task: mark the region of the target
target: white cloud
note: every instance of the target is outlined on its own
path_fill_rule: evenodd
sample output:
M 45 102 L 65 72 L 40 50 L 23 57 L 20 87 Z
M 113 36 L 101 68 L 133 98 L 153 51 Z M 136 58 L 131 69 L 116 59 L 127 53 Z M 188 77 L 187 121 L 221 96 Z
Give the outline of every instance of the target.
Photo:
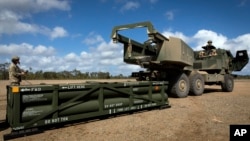
M 51 31 L 50 36 L 52 40 L 56 38 L 63 37 L 67 36 L 68 34 L 66 30 L 62 27 L 56 27 Z
M 53 9 L 61 10 L 65 11 L 70 10 L 69 2 L 65 0 L 48 0 L 50 1 L 44 0 L 24 0 L 20 1 L 12 0 L 1 0 L 0 3 L 0 36 L 3 34 L 21 34 L 25 33 L 34 34 L 36 33 L 46 35 L 53 39 L 61 37 L 63 37 L 68 34 L 66 34 L 66 30 L 61 27 L 55 27 L 53 30 L 49 28 L 42 25 L 38 25 L 33 23 L 24 22 L 24 20 L 28 18 L 32 18 L 32 15 L 38 13 L 42 12 L 46 12 Z
M 134 10 L 140 7 L 140 4 L 137 2 L 130 1 L 126 1 L 126 3 L 121 7 L 120 11 L 122 12 L 132 10 Z
M 54 56 L 55 54 L 55 50 L 53 47 L 49 46 L 47 47 L 42 45 L 34 46 L 30 44 L 26 43 L 20 43 L 22 44 L 17 44 L 1 45 L 0 43 L 0 56 L 1 54 L 0 61 L 1 59 L 0 63 L 10 62 L 12 56 L 14 56 L 18 55 L 21 59 L 21 64 L 24 69 L 28 69 L 31 67 L 34 71 L 41 70 L 47 70 L 51 68 L 51 66 L 54 66 L 57 61 L 56 57 Z
M 19 21 L 22 17 L 12 11 L 0 10 L 0 35 L 3 34 L 12 34 L 29 33 L 34 33 L 39 32 L 40 28 L 41 29 L 43 28 L 33 24 L 30 24 Z
M 221 46 L 224 48 L 230 50 L 233 54 L 234 56 L 237 50 L 247 50 L 248 52 L 249 58 L 250 56 L 250 33 L 242 35 L 241 35 L 233 39 L 229 40 L 228 40 Z M 249 69 L 250 71 L 250 66 Z
M 17 15 L 17 14 L 12 11 L 6 10 L 1 10 L 0 15 L 0 20 L 3 21 L 8 20 L 9 21 L 13 21 L 11 20 L 16 21 L 21 18 L 21 17 Z
M 83 62 L 85 66 L 78 66 L 83 69 L 86 65 L 87 64 L 91 66 L 88 71 L 108 71 L 112 74 L 121 74 L 130 75 L 132 71 L 137 71 L 141 68 L 139 66 L 129 67 L 132 65 L 125 64 L 123 61 L 123 48 L 121 44 L 115 44 L 111 41 L 107 43 L 103 39 L 100 35 L 92 34 L 91 35 L 87 37 L 84 41 L 91 41 L 95 39 L 100 39 L 95 46 L 96 47 L 91 47 L 91 48 L 90 52 L 85 52 L 84 50 L 81 54 L 81 58 L 83 59 L 82 64 Z M 93 42 L 83 42 L 87 45 L 91 45 L 92 46 L 94 44 L 88 44 Z M 125 68 L 130 68 L 130 71 L 126 71 L 127 69 Z M 124 66 L 126 67 L 121 67 Z
M 99 44 L 100 42 L 104 42 L 104 40 L 102 36 L 100 35 L 95 34 L 97 33 L 91 32 L 83 41 L 84 44 L 91 45 Z
M 22 44 L 17 44 L 1 45 L 0 43 L 0 55 L 6 55 L 10 56 L 19 55 L 23 56 L 24 55 L 30 54 L 38 56 L 50 56 L 55 54 L 55 49 L 52 47 L 46 47 L 42 45 L 34 46 L 27 43 L 20 43 Z
M 113 44 L 113 41 L 108 42 L 104 41 L 102 36 L 96 34 L 92 34 L 86 38 L 85 41 L 88 41 L 96 38 L 97 36 L 101 40 L 95 44 L 87 44 L 90 42 L 85 42 L 90 51 L 83 51 L 79 53 L 73 52 L 68 53 L 64 56 L 56 56 L 56 50 L 52 47 L 48 46 L 40 45 L 35 46 L 27 43 L 17 44 L 4 45 L 0 45 L 0 63 L 10 62 L 10 58 L 15 55 L 20 56 L 21 60 L 21 68 L 26 69 L 32 68 L 32 71 L 40 71 L 38 70 L 47 71 L 60 71 L 77 69 L 83 72 L 99 72 L 97 71 L 107 72 L 107 71 L 111 73 L 111 75 L 116 75 L 120 74 L 129 75 L 132 73 L 131 72 L 140 70 L 140 67 L 135 65 L 128 65 L 123 62 L 123 48 L 121 44 Z
M 23 16 L 28 15 L 26 14 L 41 12 L 47 11 L 52 9 L 56 9 L 66 11 L 70 10 L 69 1 L 65 0 L 28 0 L 1 0 L 0 3 L 0 9 L 3 10 L 10 10 Z
M 65 62 L 79 62 L 80 61 L 80 57 L 78 56 L 76 56 L 78 55 L 74 53 L 71 53 L 67 54 L 64 58 Z
M 41 8 L 39 8 L 41 11 L 53 9 L 66 10 L 70 10 L 69 2 L 65 0 L 37 0 L 35 4 Z
M 208 40 L 212 40 L 214 44 L 219 47 L 223 48 L 227 47 L 225 45 L 226 42 L 230 41 L 227 37 L 223 35 L 210 30 L 208 30 L 202 29 L 198 31 L 192 36 L 186 36 L 184 33 L 176 31 L 174 32 L 172 32 L 172 29 L 167 29 L 169 30 L 165 30 L 162 34 L 167 37 L 171 36 L 180 38 L 181 39 L 184 41 L 195 50 L 200 50 L 202 46 L 206 45 Z
M 39 55 L 46 56 L 50 56 L 55 54 L 55 49 L 52 47 L 51 46 L 47 47 L 42 45 L 39 45 L 35 47 L 34 48 L 32 52 L 33 55 Z

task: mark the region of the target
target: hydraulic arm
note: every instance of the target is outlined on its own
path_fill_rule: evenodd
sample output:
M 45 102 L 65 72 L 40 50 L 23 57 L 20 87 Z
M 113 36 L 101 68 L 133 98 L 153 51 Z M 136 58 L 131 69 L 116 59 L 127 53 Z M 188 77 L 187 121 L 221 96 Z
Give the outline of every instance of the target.
M 169 40 L 165 36 L 161 34 L 156 30 L 154 28 L 151 22 L 139 22 L 141 23 L 129 24 L 125 25 L 115 26 L 112 31 L 111 37 L 114 43 L 118 42 L 124 44 L 124 61 L 127 63 L 143 65 L 143 64 L 147 64 L 151 61 L 155 60 L 154 56 L 156 57 L 157 54 L 162 44 L 165 40 Z M 143 43 L 138 42 L 118 33 L 118 32 L 122 30 L 132 29 L 134 28 L 147 28 L 148 40 L 147 40 Z

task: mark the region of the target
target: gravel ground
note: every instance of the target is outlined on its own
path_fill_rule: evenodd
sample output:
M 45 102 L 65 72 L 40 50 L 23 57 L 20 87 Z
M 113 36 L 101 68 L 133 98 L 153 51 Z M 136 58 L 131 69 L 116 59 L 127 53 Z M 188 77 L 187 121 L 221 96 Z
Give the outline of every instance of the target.
M 236 80 L 234 91 L 229 93 L 221 92 L 220 86 L 206 86 L 205 93 L 201 96 L 190 96 L 186 98 L 179 99 L 170 97 L 169 101 L 172 107 L 168 109 L 144 111 L 132 114 L 127 114 L 103 120 L 97 120 L 73 124 L 57 129 L 47 130 L 43 133 L 30 136 L 13 139 L 13 141 L 48 141 L 46 140 L 55 141 L 82 141 L 80 140 L 89 141 L 154 141 L 211 141 L 229 141 L 229 124 L 250 124 L 250 86 L 249 88 L 250 80 Z M 6 95 L 5 87 L 7 82 L 5 81 L 0 81 L 0 121 L 5 119 Z M 10 128 L 0 130 L 0 137 L 4 134 L 10 133 Z M 82 82 L 84 81 L 69 80 L 71 81 L 59 81 L 65 84 L 67 82 L 73 83 Z M 60 83 L 57 81 L 46 81 L 48 83 Z M 28 81 L 34 84 L 39 81 L 36 81 Z

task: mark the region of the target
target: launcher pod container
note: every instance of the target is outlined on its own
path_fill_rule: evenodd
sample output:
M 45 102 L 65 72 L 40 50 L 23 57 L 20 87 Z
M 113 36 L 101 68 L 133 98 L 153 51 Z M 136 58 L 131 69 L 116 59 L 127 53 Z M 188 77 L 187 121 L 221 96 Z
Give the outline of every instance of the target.
M 130 64 L 138 65 L 145 69 L 145 71 L 133 72 L 132 76 L 137 78 L 138 81 L 169 81 L 168 93 L 176 97 L 185 97 L 189 94 L 198 95 L 202 95 L 204 89 L 204 85 L 221 85 L 222 91 L 229 92 L 233 91 L 234 84 L 234 80 L 232 76 L 232 71 L 241 71 L 248 62 L 249 60 L 247 50 L 240 50 L 236 52 L 236 56 L 235 58 L 229 50 L 221 49 L 217 49 L 213 46 L 207 46 L 201 47 L 205 50 L 195 51 L 180 38 L 172 37 L 167 38 L 156 30 L 150 22 L 141 22 L 137 23 L 115 26 L 112 31 L 111 36 L 114 43 L 118 42 L 124 44 L 124 55 L 123 53 L 124 62 Z M 136 28 L 146 28 L 148 38 L 145 42 L 140 42 L 130 38 L 121 33 L 121 30 L 130 30 Z
M 152 82 L 122 82 L 108 83 L 92 82 L 77 84 L 44 85 L 14 86 L 7 86 L 7 111 L 6 120 L 12 129 L 14 131 L 23 130 L 38 127 L 55 124 L 79 120 L 104 116 L 150 108 L 161 107 L 167 107 L 169 106 L 167 94 L 164 92 L 167 88 L 167 82 Z

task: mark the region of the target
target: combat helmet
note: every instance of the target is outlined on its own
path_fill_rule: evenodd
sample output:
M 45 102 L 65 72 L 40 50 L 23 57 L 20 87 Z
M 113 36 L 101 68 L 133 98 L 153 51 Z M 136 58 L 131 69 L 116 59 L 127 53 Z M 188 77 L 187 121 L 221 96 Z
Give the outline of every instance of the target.
M 16 62 L 17 60 L 18 64 L 20 59 L 18 56 L 13 56 L 12 58 L 12 62 Z
M 212 45 L 212 40 L 208 40 L 207 43 L 211 43 Z

